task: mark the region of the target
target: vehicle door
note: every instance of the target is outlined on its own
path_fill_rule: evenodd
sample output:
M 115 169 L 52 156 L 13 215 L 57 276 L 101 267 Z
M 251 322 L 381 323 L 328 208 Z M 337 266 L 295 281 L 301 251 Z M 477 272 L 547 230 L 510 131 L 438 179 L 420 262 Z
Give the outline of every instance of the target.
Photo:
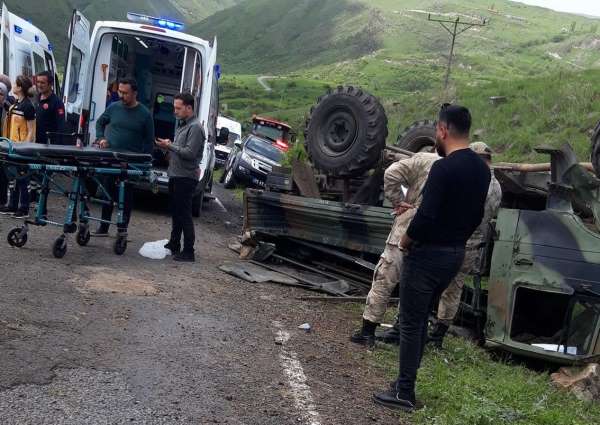
M 0 49 L 0 59 L 2 62 L 0 67 L 0 71 L 5 75 L 10 76 L 12 81 L 12 76 L 10 73 L 10 64 L 11 44 L 10 40 L 11 34 L 11 29 L 9 13 L 7 8 L 5 4 L 2 5 L 1 25 L 0 38 L 1 36 Z
M 208 58 L 204 74 L 204 86 L 200 92 L 202 95 L 199 102 L 200 105 L 198 118 L 203 125 L 205 130 L 207 141 L 202 161 L 200 166 L 201 170 L 201 179 L 207 174 L 212 174 L 215 162 L 215 156 L 214 151 L 217 133 L 216 129 L 219 110 L 219 98 L 218 79 L 220 76 L 220 69 L 216 63 L 217 45 L 217 39 L 215 38 L 212 45 L 212 48 L 208 54 Z
M 67 52 L 67 58 L 63 82 L 63 101 L 65 105 L 67 122 L 69 131 L 78 131 L 84 98 L 84 90 L 86 86 L 86 80 L 88 77 L 88 68 L 90 57 L 90 22 L 78 11 L 74 9 L 69 27 L 69 48 Z

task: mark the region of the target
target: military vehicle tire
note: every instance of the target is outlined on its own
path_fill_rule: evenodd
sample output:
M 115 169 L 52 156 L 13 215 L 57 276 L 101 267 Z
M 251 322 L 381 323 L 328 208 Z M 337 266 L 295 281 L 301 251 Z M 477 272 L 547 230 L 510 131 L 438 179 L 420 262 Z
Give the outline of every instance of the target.
M 313 165 L 320 170 L 334 175 L 351 177 L 361 175 L 375 166 L 380 159 L 388 135 L 387 124 L 387 118 L 383 107 L 375 97 L 357 88 L 349 86 L 345 87 L 340 86 L 319 98 L 317 104 L 311 108 L 310 115 L 306 122 L 305 133 L 305 146 Z
M 398 137 L 396 144 L 396 146 L 413 152 L 432 151 L 433 147 L 435 144 L 435 139 L 436 129 L 435 122 L 430 120 L 421 120 L 413 123 L 405 129 Z
M 594 169 L 596 176 L 600 178 L 600 121 L 596 126 L 593 133 L 591 137 L 591 157 L 590 159 Z

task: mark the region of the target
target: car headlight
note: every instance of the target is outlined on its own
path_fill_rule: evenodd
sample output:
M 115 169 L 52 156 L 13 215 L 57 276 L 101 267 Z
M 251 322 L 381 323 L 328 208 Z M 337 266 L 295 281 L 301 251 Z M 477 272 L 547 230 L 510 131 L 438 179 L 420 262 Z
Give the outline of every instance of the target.
M 242 152 L 241 156 L 241 160 L 248 163 L 248 164 L 252 164 L 253 162 L 253 161 L 252 157 L 245 152 Z

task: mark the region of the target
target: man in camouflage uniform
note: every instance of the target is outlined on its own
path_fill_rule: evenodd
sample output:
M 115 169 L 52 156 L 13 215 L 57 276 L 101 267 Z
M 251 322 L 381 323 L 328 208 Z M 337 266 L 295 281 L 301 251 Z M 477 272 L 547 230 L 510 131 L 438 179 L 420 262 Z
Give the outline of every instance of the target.
M 396 216 L 390 233 L 386 242 L 386 246 L 375 269 L 371 290 L 368 295 L 363 316 L 363 324 L 361 329 L 352 335 L 351 341 L 362 345 L 373 346 L 375 342 L 375 331 L 377 327 L 383 320 L 391 294 L 398 283 L 401 275 L 403 253 L 400 247 L 400 242 L 419 206 L 422 200 L 422 191 L 433 163 L 441 158 L 436 154 L 422 152 L 408 158 L 397 161 L 386 170 L 384 178 L 384 192 L 386 197 L 392 204 Z M 405 196 L 403 196 L 402 186 L 408 188 Z
M 467 242 L 464 261 L 458 274 L 443 293 L 440 298 L 437 315 L 437 320 L 432 328 L 427 341 L 433 343 L 436 347 L 441 348 L 444 337 L 449 327 L 452 323 L 459 307 L 462 291 L 466 277 L 476 271 L 479 266 L 478 262 L 479 258 L 479 248 L 481 243 L 485 241 L 489 222 L 496 217 L 501 202 L 502 194 L 501 187 L 499 183 L 492 172 L 491 179 L 485 205 L 484 216 L 482 222 Z M 493 151 L 484 143 L 480 142 L 471 143 L 470 148 L 484 159 L 487 164 L 491 167 Z

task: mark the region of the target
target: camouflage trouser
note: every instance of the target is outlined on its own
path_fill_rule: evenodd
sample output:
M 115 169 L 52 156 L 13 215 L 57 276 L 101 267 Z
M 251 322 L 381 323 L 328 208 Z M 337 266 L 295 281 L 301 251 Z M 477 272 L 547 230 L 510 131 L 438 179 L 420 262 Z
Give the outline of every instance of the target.
M 375 269 L 372 285 L 371 289 L 367 297 L 366 306 L 363 315 L 364 319 L 374 323 L 382 323 L 388 304 L 391 294 L 398 283 L 400 279 L 403 259 L 403 253 L 398 246 L 386 244 L 386 246 Z
M 446 290 L 442 294 L 440 298 L 437 315 L 438 320 L 449 325 L 452 323 L 459 307 L 463 287 L 467 276 L 474 270 L 478 256 L 478 250 L 466 250 L 464 260 L 460 270 L 456 277 L 452 281 Z

